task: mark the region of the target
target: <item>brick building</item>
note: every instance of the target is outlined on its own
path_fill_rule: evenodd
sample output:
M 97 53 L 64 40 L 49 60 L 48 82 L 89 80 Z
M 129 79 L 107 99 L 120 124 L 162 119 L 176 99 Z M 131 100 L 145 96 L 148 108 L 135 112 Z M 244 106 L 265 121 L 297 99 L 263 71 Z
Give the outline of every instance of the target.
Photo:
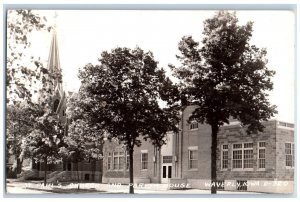
M 271 120 L 263 123 L 266 129 L 261 133 L 247 135 L 245 128 L 240 127 L 239 122 L 232 120 L 229 124 L 221 127 L 218 136 L 217 165 L 217 176 L 219 189 L 228 190 L 243 190 L 273 193 L 293 193 L 294 171 L 294 125 L 288 123 Z M 143 142 L 142 147 L 136 147 L 134 151 L 134 183 L 168 183 L 172 186 L 183 184 L 189 187 L 203 189 L 210 189 L 211 143 L 211 130 L 209 125 L 201 124 L 194 122 L 188 123 L 187 121 L 196 106 L 190 106 L 185 108 L 181 116 L 181 121 L 179 125 L 180 131 L 176 134 L 171 133 L 167 135 L 168 141 L 159 152 L 150 142 Z M 121 145 L 115 142 L 105 142 L 103 151 L 104 155 L 103 178 L 103 183 L 129 183 L 129 178 L 128 166 L 126 152 Z
M 223 126 L 220 130 L 218 136 L 217 165 L 217 177 L 220 189 L 229 190 L 241 190 L 282 193 L 288 193 L 293 192 L 294 172 L 294 125 L 287 123 L 271 120 L 263 123 L 266 127 L 263 133 L 247 135 L 244 128 L 240 127 L 239 123 L 233 120 L 230 124 Z M 134 154 L 134 183 L 169 183 L 174 185 L 183 184 L 189 188 L 210 189 L 211 159 L 210 149 L 211 145 L 211 130 L 209 125 L 201 124 L 194 122 L 186 122 L 196 106 L 187 106 L 181 114 L 181 121 L 179 125 L 179 133 L 167 133 L 167 143 L 159 150 L 149 142 L 142 141 L 141 147 L 135 147 Z M 106 141 L 103 147 L 104 161 L 86 161 L 78 164 L 80 180 L 108 183 L 129 183 L 129 158 L 124 146 L 114 141 Z M 48 182 L 77 180 L 77 165 L 65 160 L 60 163 L 48 166 Z M 55 81 L 56 89 L 54 96 L 53 110 L 56 111 L 62 122 L 67 125 L 65 114 L 67 95 L 64 91 L 60 82 Z M 57 39 L 54 31 L 49 54 L 48 69 L 60 68 Z M 39 163 L 32 162 L 32 169 L 23 175 L 24 178 L 36 178 L 43 177 L 44 166 Z
M 168 133 L 166 139 L 167 137 L 167 144 L 163 146 L 160 150 L 152 145 L 150 142 L 142 141 L 141 147 L 135 147 L 133 156 L 134 162 L 134 166 L 133 170 L 134 176 L 134 183 L 168 183 L 167 179 L 172 177 L 172 143 L 173 133 Z M 129 183 L 129 155 L 123 145 L 119 144 L 115 141 L 110 142 L 106 141 L 103 147 L 103 152 L 104 156 L 103 163 L 103 183 L 119 183 L 124 184 Z

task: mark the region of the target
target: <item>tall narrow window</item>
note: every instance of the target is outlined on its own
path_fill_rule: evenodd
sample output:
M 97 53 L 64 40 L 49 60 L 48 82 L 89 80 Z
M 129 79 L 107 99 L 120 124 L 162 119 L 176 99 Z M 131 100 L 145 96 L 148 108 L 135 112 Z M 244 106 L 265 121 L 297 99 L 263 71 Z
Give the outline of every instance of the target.
M 232 165 L 233 169 L 238 168 L 243 168 L 242 164 L 243 162 L 243 155 L 242 144 L 233 144 L 233 154 L 232 158 L 233 156 Z
M 59 100 L 57 98 L 54 102 L 53 109 L 55 113 L 57 109 L 59 104 Z
M 141 169 L 144 170 L 148 169 L 148 152 L 146 151 L 142 151 L 141 156 Z
M 113 169 L 115 170 L 119 170 L 124 169 L 125 160 L 124 156 L 124 152 L 113 152 Z
M 109 151 L 107 161 L 107 169 L 110 170 L 112 169 L 111 164 L 111 159 L 112 161 L 111 157 L 111 153 Z
M 285 143 L 285 147 L 286 163 L 286 167 L 293 168 L 294 166 L 294 144 L 290 143 Z
M 253 168 L 253 143 L 244 143 L 244 167 L 242 168 Z
M 265 169 L 265 163 L 266 157 L 265 159 L 266 147 L 266 143 L 264 142 L 259 142 L 258 145 L 258 168 L 261 169 Z
M 124 169 L 125 167 L 125 159 L 124 152 L 119 152 L 119 169 Z
M 196 149 L 192 150 L 189 150 L 189 169 L 197 169 L 198 167 L 198 150 L 194 150 Z
M 292 164 L 294 168 L 294 144 L 292 144 Z
M 222 145 L 221 150 L 221 168 L 224 169 L 228 169 L 228 145 L 226 144 L 227 145 Z
M 113 152 L 113 168 L 114 170 L 118 170 L 119 168 L 119 152 Z

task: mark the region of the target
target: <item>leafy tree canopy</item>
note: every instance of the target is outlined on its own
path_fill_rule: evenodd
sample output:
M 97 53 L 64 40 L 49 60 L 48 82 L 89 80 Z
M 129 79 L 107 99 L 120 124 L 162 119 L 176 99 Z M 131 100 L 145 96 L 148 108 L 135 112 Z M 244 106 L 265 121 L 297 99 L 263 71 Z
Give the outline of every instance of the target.
M 47 25 L 47 19 L 31 10 L 19 9 L 21 10 L 8 10 L 7 15 L 7 62 L 6 75 L 7 97 L 7 103 L 16 105 L 18 102 L 22 102 L 27 101 L 30 105 L 32 102 L 32 95 L 34 92 L 33 88 L 36 82 L 41 79 L 39 73 L 41 67 L 39 58 L 32 55 L 28 55 L 27 50 L 30 48 L 31 44 L 30 40 L 31 34 L 34 31 L 42 32 L 43 31 L 50 31 L 51 27 Z
M 202 123 L 205 122 L 211 125 L 215 125 L 219 126 L 229 122 L 230 117 L 240 120 L 243 125 L 247 125 L 248 132 L 262 131 L 263 127 L 260 121 L 269 119 L 276 113 L 275 106 L 270 104 L 268 97 L 268 92 L 274 88 L 271 79 L 275 72 L 267 68 L 266 49 L 260 49 L 253 45 L 249 44 L 252 34 L 252 29 L 253 23 L 249 22 L 245 25 L 239 25 L 238 20 L 235 14 L 225 11 L 220 11 L 212 18 L 205 20 L 203 33 L 204 35 L 201 46 L 190 36 L 183 37 L 179 44 L 179 48 L 181 55 L 177 56 L 183 65 L 177 68 L 171 66 L 174 70 L 176 75 L 181 81 L 181 90 L 184 104 L 188 102 L 199 106 L 194 112 L 192 117 Z
M 131 148 L 135 145 L 139 146 L 142 140 L 137 137 L 141 137 L 146 140 L 149 139 L 156 145 L 161 146 L 164 142 L 164 135 L 167 131 L 176 130 L 175 124 L 177 119 L 172 103 L 177 94 L 177 90 L 168 77 L 165 76 L 164 70 L 157 67 L 157 62 L 155 61 L 151 52 L 145 52 L 139 48 L 131 50 L 127 48 L 117 48 L 109 52 L 103 52 L 100 59 L 101 65 L 96 65 L 88 64 L 80 71 L 79 76 L 82 81 L 81 91 L 84 97 L 82 104 L 87 116 L 101 128 L 105 128 L 109 139 L 116 138 Z M 159 107 L 159 99 L 166 101 L 170 107 L 163 109 Z

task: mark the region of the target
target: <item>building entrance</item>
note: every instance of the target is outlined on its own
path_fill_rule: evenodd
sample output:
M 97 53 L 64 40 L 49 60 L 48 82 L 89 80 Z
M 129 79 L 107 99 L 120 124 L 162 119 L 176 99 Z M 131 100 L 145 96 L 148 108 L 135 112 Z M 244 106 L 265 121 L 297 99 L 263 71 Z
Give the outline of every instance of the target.
M 169 183 L 169 180 L 172 176 L 172 156 L 163 156 L 162 168 L 161 173 L 161 183 Z

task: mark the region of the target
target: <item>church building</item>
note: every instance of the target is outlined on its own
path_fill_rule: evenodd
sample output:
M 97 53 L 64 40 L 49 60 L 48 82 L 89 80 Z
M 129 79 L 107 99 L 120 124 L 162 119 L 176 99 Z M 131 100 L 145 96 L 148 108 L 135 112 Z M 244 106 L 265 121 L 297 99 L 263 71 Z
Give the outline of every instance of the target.
M 77 181 L 77 168 L 79 171 L 79 177 L 81 181 L 90 182 L 101 182 L 102 178 L 102 164 L 100 160 L 94 160 L 84 161 L 77 164 L 72 162 L 67 159 L 63 159 L 60 163 L 56 164 L 48 164 L 47 169 L 47 182 L 68 181 Z M 54 91 L 52 100 L 53 100 L 52 109 L 58 116 L 62 124 L 65 125 L 64 135 L 67 135 L 68 121 L 66 115 L 67 101 L 67 97 L 72 95 L 72 92 L 66 93 L 63 87 L 63 79 L 57 78 L 53 81 L 53 87 Z M 61 68 L 60 64 L 59 55 L 58 43 L 57 36 L 55 28 L 53 31 L 51 44 L 50 45 L 50 51 L 48 59 L 47 67 L 48 71 L 52 72 L 61 72 Z M 32 161 L 31 164 L 31 169 L 21 174 L 23 179 L 43 179 L 44 175 L 44 167 L 43 163 Z M 44 96 L 41 93 L 40 96 Z

